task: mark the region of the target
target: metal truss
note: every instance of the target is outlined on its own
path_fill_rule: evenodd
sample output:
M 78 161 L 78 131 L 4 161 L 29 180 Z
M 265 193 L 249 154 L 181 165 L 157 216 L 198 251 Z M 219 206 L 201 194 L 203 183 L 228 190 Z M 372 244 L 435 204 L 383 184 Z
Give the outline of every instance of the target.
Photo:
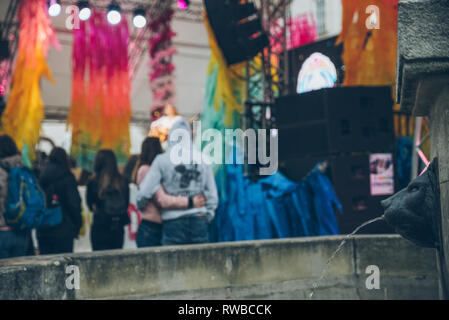
M 181 10 L 177 9 L 177 0 L 116 0 L 120 7 L 122 12 L 131 14 L 136 8 L 140 7 L 147 11 L 147 16 L 155 19 L 151 14 L 155 13 L 155 10 L 160 10 L 164 8 L 171 7 L 176 10 L 174 18 L 191 22 L 203 23 L 202 17 L 203 5 L 202 0 L 191 1 L 189 7 L 185 10 Z M 106 9 L 112 0 L 90 0 L 89 4 L 93 7 L 101 9 Z M 64 5 L 76 5 L 79 0 L 63 0 L 60 2 Z
M 275 96 L 287 94 L 289 88 L 288 67 L 288 56 L 287 47 L 289 7 L 291 0 L 256 0 L 254 3 L 258 10 L 264 28 L 269 38 L 270 44 L 267 48 L 260 53 L 258 57 L 247 62 L 246 73 L 245 78 L 247 86 L 247 107 L 251 109 L 255 107 L 259 106 L 257 113 L 262 113 L 257 115 L 249 109 L 245 110 L 245 116 L 251 117 L 248 122 L 257 122 L 260 128 L 269 128 L 272 117 L 270 105 L 274 103 Z
M 271 91 L 271 94 L 267 94 L 267 97 L 271 96 L 272 97 L 285 94 L 288 92 L 289 79 L 288 78 L 288 54 L 287 50 L 288 28 L 288 23 L 291 0 L 271 0 L 269 1 L 259 0 L 259 4 L 264 27 L 269 36 L 270 42 L 265 59 L 267 65 L 266 72 L 272 71 L 268 74 L 271 81 L 272 87 L 267 87 L 267 89 Z
M 273 129 L 276 127 L 275 120 L 275 111 L 272 107 L 277 96 L 287 94 L 289 89 L 289 81 L 288 72 L 289 66 L 287 46 L 288 32 L 288 21 L 289 17 L 291 0 L 255 0 L 254 3 L 257 9 L 265 31 L 269 39 L 269 46 L 264 50 L 257 57 L 246 62 L 246 72 L 245 77 L 247 90 L 246 95 L 247 95 L 242 122 L 242 126 L 244 130 L 249 128 L 258 129 Z M 246 176 L 255 177 L 257 176 L 256 170 L 257 166 L 250 168 L 245 158 L 244 173 Z
M 175 0 L 153 0 L 152 2 L 146 1 L 146 6 L 144 7 L 147 13 L 147 16 L 154 20 L 155 19 L 164 12 L 171 7 L 175 12 L 173 19 L 195 23 L 203 23 L 203 15 L 202 17 L 203 8 L 202 1 L 198 2 L 192 2 L 187 10 L 182 11 L 177 9 Z M 136 31 L 131 35 L 128 47 L 130 74 L 131 80 L 132 80 L 142 61 L 146 51 L 148 51 L 149 25 L 144 28 Z
M 176 8 L 177 1 L 173 0 L 117 0 L 123 13 L 132 14 L 134 9 L 140 7 L 145 10 L 149 21 L 157 19 L 161 14 L 171 7 L 175 10 L 174 19 L 194 23 L 202 23 L 203 21 L 202 15 L 203 7 L 202 1 L 192 1 L 188 9 L 186 10 L 180 10 Z M 130 41 L 128 45 L 129 65 L 129 71 L 131 80 L 132 80 L 138 69 L 148 48 L 149 30 L 149 24 L 145 28 L 139 29 L 131 28 Z M 93 7 L 106 10 L 111 0 L 92 0 L 88 3 Z M 78 0 L 63 0 L 61 4 L 68 5 L 76 5 Z
M 129 67 L 130 76 L 131 80 L 132 80 L 138 69 L 142 61 L 145 54 L 148 50 L 148 43 L 150 31 L 148 23 L 145 28 L 134 31 L 134 33 L 130 35 L 130 41 L 128 45 Z M 156 19 L 168 9 L 173 6 L 174 0 L 169 0 L 165 1 L 157 0 L 158 1 L 153 1 L 145 7 L 147 17 L 151 17 L 152 21 Z

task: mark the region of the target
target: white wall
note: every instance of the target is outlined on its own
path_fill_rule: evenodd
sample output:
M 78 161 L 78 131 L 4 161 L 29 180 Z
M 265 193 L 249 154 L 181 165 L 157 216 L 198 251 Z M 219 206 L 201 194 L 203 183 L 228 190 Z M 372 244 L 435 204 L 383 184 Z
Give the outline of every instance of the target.
M 42 124 L 41 136 L 47 137 L 51 139 L 58 146 L 64 148 L 68 152 L 70 151 L 71 141 L 71 130 L 66 130 L 66 126 L 65 122 L 60 122 L 44 120 Z M 147 137 L 148 132 L 146 126 L 131 124 L 130 127 L 130 133 L 131 143 L 130 154 L 139 154 L 143 140 Z M 44 142 L 39 145 L 40 149 L 48 154 L 51 152 L 51 148 L 50 144 Z
M 342 8 L 340 0 L 324 0 L 325 8 L 325 25 L 326 33 L 319 37 L 327 37 L 337 35 L 341 30 L 341 22 Z M 313 13 L 315 17 L 315 20 L 317 20 L 317 0 L 293 0 L 291 4 L 291 16 L 294 17 L 300 14 L 309 13 Z

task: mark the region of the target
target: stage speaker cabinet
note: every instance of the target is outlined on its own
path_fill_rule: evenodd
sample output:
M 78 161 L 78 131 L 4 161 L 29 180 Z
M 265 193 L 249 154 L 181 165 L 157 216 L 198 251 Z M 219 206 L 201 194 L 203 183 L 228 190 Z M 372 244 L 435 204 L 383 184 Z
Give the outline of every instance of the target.
M 306 156 L 300 158 L 281 160 L 279 162 L 279 171 L 285 176 L 292 181 L 299 182 L 304 179 L 307 175 L 315 166 L 318 162 L 329 160 L 327 156 Z
M 269 39 L 263 27 L 254 4 L 250 1 L 243 3 L 239 0 L 205 0 L 204 2 L 208 18 L 218 44 L 222 51 L 228 66 L 251 59 L 269 45 Z
M 383 211 L 380 202 L 393 194 L 395 185 L 393 160 L 393 153 L 385 153 L 383 154 L 367 154 L 335 157 L 330 160 L 331 179 L 337 196 L 343 207 L 343 213 L 337 215 L 340 233 L 345 234 L 351 233 L 355 228 L 364 222 L 382 215 Z M 381 221 L 370 225 L 360 231 L 360 233 L 370 234 L 381 233 L 395 233 L 386 223 Z M 391 161 L 385 161 L 380 165 L 385 171 L 376 171 L 376 157 L 391 157 Z M 388 186 L 376 184 L 379 180 L 383 183 L 388 182 Z
M 279 162 L 291 159 L 302 158 L 306 156 L 317 156 L 356 152 L 375 152 L 388 151 L 394 149 L 394 138 L 391 87 L 385 86 L 381 87 L 349 87 L 327 88 L 300 94 L 284 96 L 277 99 L 274 108 L 279 137 Z

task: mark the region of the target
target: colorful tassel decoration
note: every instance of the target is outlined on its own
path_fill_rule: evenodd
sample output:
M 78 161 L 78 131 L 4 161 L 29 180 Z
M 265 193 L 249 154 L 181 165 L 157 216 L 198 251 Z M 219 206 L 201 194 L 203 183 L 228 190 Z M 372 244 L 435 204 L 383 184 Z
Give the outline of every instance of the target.
M 165 105 L 175 103 L 175 86 L 173 78 L 175 67 L 172 61 L 173 55 L 177 52 L 172 43 L 172 38 L 177 35 L 171 28 L 170 24 L 174 13 L 173 9 L 168 9 L 158 18 L 150 23 L 149 51 L 150 59 L 149 66 L 150 70 L 149 75 L 150 86 L 152 93 L 152 105 L 149 110 L 152 116 L 152 120 L 155 120 L 162 115 L 162 111 Z
M 52 44 L 59 49 L 59 45 L 53 29 L 47 12 L 46 1 L 42 0 L 20 0 L 18 15 L 20 23 L 20 34 L 17 59 L 12 78 L 11 88 L 7 105 L 2 117 L 2 133 L 10 135 L 21 150 L 27 150 L 28 159 L 24 162 L 29 163 L 29 160 L 34 158 L 34 148 L 38 141 L 44 112 L 40 86 L 40 78 L 45 77 L 52 81 L 54 81 L 46 60 L 47 55 L 50 44 Z
M 98 150 L 103 148 L 112 149 L 115 153 L 120 164 L 125 162 L 129 154 L 130 142 L 129 126 L 131 114 L 130 93 L 130 86 L 127 45 L 129 38 L 129 32 L 126 18 L 122 20 L 116 27 L 107 22 L 104 12 L 93 9 L 92 17 L 86 22 L 80 21 L 80 28 L 74 31 L 74 39 L 72 59 L 72 92 L 71 107 L 68 122 L 72 127 L 72 154 L 77 160 L 79 165 L 87 170 L 92 170 L 94 158 Z

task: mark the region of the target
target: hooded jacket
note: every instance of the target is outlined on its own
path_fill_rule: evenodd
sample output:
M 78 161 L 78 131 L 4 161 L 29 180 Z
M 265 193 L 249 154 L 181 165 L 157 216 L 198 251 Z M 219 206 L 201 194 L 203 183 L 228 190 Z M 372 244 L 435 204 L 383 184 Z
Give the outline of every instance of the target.
M 168 134 L 168 150 L 155 158 L 148 173 L 140 184 L 137 196 L 137 205 L 139 210 L 143 210 L 151 199 L 155 194 L 161 185 L 168 194 L 180 196 L 192 197 L 198 194 L 203 194 L 206 199 L 206 206 L 201 208 L 181 209 L 161 209 L 162 220 L 170 220 L 193 215 L 205 215 L 209 221 L 214 217 L 215 211 L 218 204 L 218 198 L 214 175 L 210 166 L 201 161 L 201 153 L 195 150 L 192 143 L 190 127 L 186 120 L 181 119 L 174 123 Z
M 81 213 L 82 209 L 81 204 L 81 198 L 77 188 L 77 183 L 75 178 L 68 168 L 65 168 L 56 163 L 49 162 L 45 167 L 40 177 L 39 183 L 44 191 L 46 193 L 50 186 L 54 186 L 62 211 L 63 217 L 62 223 L 54 227 L 39 228 L 37 231 L 38 238 L 63 238 L 65 237 L 76 238 L 82 225 L 82 218 Z
M 16 167 L 23 167 L 22 155 L 18 154 L 13 156 L 4 158 L 5 159 L 0 160 L 0 228 L 8 228 L 4 219 L 4 215 L 6 208 L 6 203 L 8 195 L 8 182 L 9 170 Z

